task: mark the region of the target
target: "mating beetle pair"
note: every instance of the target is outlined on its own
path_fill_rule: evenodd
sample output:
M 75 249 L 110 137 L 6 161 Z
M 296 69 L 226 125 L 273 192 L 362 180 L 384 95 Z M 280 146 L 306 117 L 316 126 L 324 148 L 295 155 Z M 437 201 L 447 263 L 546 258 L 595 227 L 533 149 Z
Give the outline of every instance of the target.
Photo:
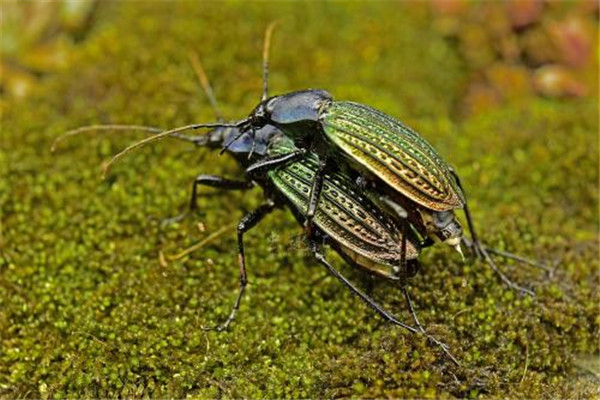
M 318 154 L 321 159 L 319 173 L 324 174 L 328 169 L 328 160 L 333 159 L 345 161 L 351 166 L 352 172 L 360 177 L 366 176 L 371 185 L 378 186 L 382 202 L 393 207 L 400 218 L 408 218 L 408 213 L 400 204 L 406 198 L 427 217 L 426 234 L 433 240 L 441 240 L 460 250 L 461 227 L 451 210 L 464 207 L 466 203 L 463 193 L 449 167 L 429 144 L 415 132 L 398 121 L 368 106 L 351 102 L 336 102 L 328 92 L 321 90 L 306 90 L 273 97 L 261 103 L 248 118 L 249 122 L 242 125 L 241 131 L 252 131 L 258 127 L 272 124 L 292 138 L 296 144 Z M 307 217 L 311 219 L 319 199 L 322 177 L 317 175 L 312 183 L 311 194 Z M 395 202 L 389 196 L 397 197 Z
M 412 332 L 424 332 L 417 319 L 406 291 L 405 296 L 418 329 L 401 322 L 350 282 L 326 261 L 319 244 L 325 240 L 348 262 L 390 279 L 401 281 L 416 271 L 416 260 L 422 247 L 434 241 L 443 241 L 456 247 L 463 237 L 462 230 L 452 211 L 464 207 L 473 239 L 473 248 L 513 287 L 520 289 L 500 273 L 475 234 L 465 198 L 456 175 L 429 144 L 416 133 L 390 117 L 369 107 L 350 102 L 335 102 L 327 92 L 319 90 L 306 90 L 270 98 L 266 95 L 267 59 L 265 55 L 263 99 L 247 119 L 234 123 L 196 124 L 161 132 L 156 128 L 141 128 L 160 133 L 132 145 L 114 157 L 106 166 L 133 149 L 156 139 L 173 136 L 202 145 L 221 147 L 234 155 L 246 169 L 248 179 L 242 181 L 201 174 L 194 182 L 192 204 L 195 208 L 196 187 L 201 184 L 226 189 L 249 189 L 255 181 L 263 188 L 269 201 L 242 219 L 238 226 L 238 247 L 241 276 L 240 287 L 233 310 L 222 328 L 231 324 L 247 284 L 243 240 L 244 233 L 257 224 L 263 216 L 279 205 L 288 205 L 300 223 L 308 225 L 310 247 L 317 260 L 353 292 L 387 320 Z M 181 135 L 182 130 L 214 127 L 207 135 L 195 136 Z M 452 357 L 446 346 L 430 336 L 426 336 Z M 430 239 L 421 242 L 414 231 Z

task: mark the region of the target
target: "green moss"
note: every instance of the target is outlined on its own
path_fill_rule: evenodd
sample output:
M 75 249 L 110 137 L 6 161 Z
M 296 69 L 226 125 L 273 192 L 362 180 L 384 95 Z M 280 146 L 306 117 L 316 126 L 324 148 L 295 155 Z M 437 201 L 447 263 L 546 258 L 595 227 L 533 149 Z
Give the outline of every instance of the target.
M 300 3 L 263 3 L 250 6 L 232 2 L 210 6 L 181 2 L 175 6 L 152 2 L 104 8 L 90 37 L 80 45 L 64 71 L 45 80 L 27 102 L 3 104 L 0 194 L 2 229 L 0 248 L 0 386 L 1 397 L 133 397 L 272 398 L 345 397 L 478 398 L 597 397 L 598 372 L 581 366 L 583 361 L 598 356 L 598 151 L 597 98 L 555 102 L 531 98 L 459 121 L 453 117 L 467 73 L 456 50 L 433 29 L 425 9 L 414 4 Z M 219 334 L 200 329 L 227 318 L 237 287 L 234 232 L 230 229 L 193 255 L 164 265 L 158 253 L 172 254 L 237 220 L 263 200 L 260 191 L 201 196 L 199 218 L 164 228 L 159 220 L 178 213 L 185 205 L 193 177 L 200 172 L 237 176 L 242 173 L 232 160 L 166 140 L 132 154 L 115 167 L 106 181 L 101 181 L 99 163 L 134 139 L 136 134 L 89 135 L 68 141 L 53 155 L 48 151 L 52 140 L 67 129 L 93 123 L 137 123 L 167 127 L 214 119 L 187 60 L 190 49 L 199 52 L 227 116 L 245 116 L 258 99 L 260 91 L 260 53 L 264 26 L 276 17 L 282 20 L 272 44 L 271 92 L 322 86 L 341 98 L 364 102 L 400 117 L 423 133 L 460 172 L 482 234 L 491 245 L 557 264 L 556 277 L 550 281 L 535 269 L 503 261 L 500 266 L 516 281 L 536 287 L 536 299 L 519 297 L 505 287 L 483 262 L 464 263 L 443 247 L 424 251 L 421 271 L 409 285 L 421 319 L 429 331 L 450 345 L 463 366 L 455 367 L 424 340 L 387 325 L 354 298 L 296 245 L 301 231 L 289 212 L 275 212 L 246 237 L 250 285 L 231 331 Z M 408 322 L 401 292 L 385 282 L 373 281 L 372 294 Z M 366 279 L 331 254 L 331 258 L 355 281 Z M 200 234 L 194 224 L 202 221 L 207 231 Z

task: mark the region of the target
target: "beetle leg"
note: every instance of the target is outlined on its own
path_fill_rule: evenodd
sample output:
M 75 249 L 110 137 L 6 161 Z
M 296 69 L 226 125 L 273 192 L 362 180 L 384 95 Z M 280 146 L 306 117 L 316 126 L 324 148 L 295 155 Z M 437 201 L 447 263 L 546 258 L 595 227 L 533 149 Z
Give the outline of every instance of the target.
M 551 278 L 556 270 L 543 263 L 524 257 L 505 251 L 491 248 L 482 244 L 481 247 L 484 251 L 490 254 L 496 255 L 504 258 L 513 260 L 517 262 L 535 267 L 544 270 Z M 463 236 L 461 239 L 462 244 L 466 247 L 472 252 L 475 253 L 480 250 L 475 250 L 475 245 L 472 241 L 467 238 Z
M 525 264 L 544 270 L 548 275 L 548 276 L 552 277 L 555 271 L 555 269 L 549 267 L 545 264 L 508 252 L 491 248 L 484 246 L 485 251 L 491 254 L 493 254 Z
M 403 220 L 402 225 L 401 251 L 401 263 L 402 271 L 406 271 L 407 269 L 406 252 L 407 240 L 408 224 L 406 220 Z
M 407 219 L 408 217 L 408 213 L 405 208 L 385 195 L 382 195 L 378 197 L 380 201 L 387 206 L 401 219 Z
M 415 311 L 411 300 L 405 285 L 402 285 L 401 288 L 405 298 L 407 305 L 415 323 L 421 332 L 424 333 L 425 331 L 420 322 L 417 316 Z
M 312 220 L 316 211 L 321 191 L 323 186 L 323 182 L 326 171 L 328 158 L 323 157 L 320 161 L 318 170 L 316 171 L 311 190 L 309 198 L 309 202 L 308 209 L 306 215 L 307 220 Z
M 306 150 L 298 150 L 293 152 L 278 156 L 265 159 L 257 162 L 251 165 L 246 169 L 246 173 L 250 176 L 257 175 L 261 170 L 266 169 L 271 169 L 277 166 L 284 165 L 294 161 L 306 154 Z
M 181 221 L 197 210 L 197 188 L 202 185 L 229 190 L 246 190 L 252 188 L 254 184 L 252 181 L 243 181 L 233 180 L 214 175 L 200 174 L 195 179 L 192 186 L 192 193 L 188 209 L 181 214 L 163 221 L 163 225 L 166 225 Z
M 238 251 L 238 259 L 240 271 L 240 282 L 239 291 L 232 310 L 228 318 L 223 324 L 211 329 L 212 328 L 202 328 L 205 330 L 213 330 L 222 331 L 228 328 L 235 316 L 235 315 L 239 308 L 241 300 L 247 284 L 247 277 L 245 261 L 245 256 L 243 240 L 244 234 L 252 228 L 274 209 L 275 205 L 272 201 L 259 207 L 242 218 L 239 223 L 237 229 Z
M 322 158 L 320 161 L 319 166 L 314 176 L 313 182 L 309 196 L 309 202 L 307 210 L 305 217 L 305 230 L 309 238 L 312 234 L 314 229 L 313 224 L 313 218 L 317 208 L 319 200 L 323 185 L 323 181 L 325 176 L 327 165 L 327 158 Z
M 404 323 L 397 319 L 396 317 L 385 310 L 374 300 L 359 289 L 351 282 L 339 272 L 327 261 L 318 244 L 313 238 L 310 243 L 313 254 L 319 263 L 325 266 L 332 275 L 337 279 L 362 301 L 373 310 L 387 321 L 403 328 L 414 334 L 422 334 L 426 336 L 428 340 L 441 348 L 444 352 L 456 365 L 460 365 L 456 358 L 448 351 L 449 347 L 443 343 L 426 333 L 422 328 L 418 329 Z
M 255 125 L 252 125 L 251 130 L 252 142 L 251 149 L 248 155 L 247 159 L 250 160 L 252 157 L 255 151 L 256 147 L 256 130 L 254 126 Z
M 535 296 L 535 292 L 530 289 L 520 286 L 514 282 L 509 278 L 501 271 L 493 260 L 488 253 L 489 249 L 480 244 L 473 241 L 469 241 L 465 236 L 460 240 L 462 240 L 466 247 L 470 249 L 480 258 L 487 262 L 492 269 L 508 287 L 514 290 L 531 296 Z
M 463 240 L 467 245 L 475 254 L 479 258 L 485 260 L 493 270 L 507 286 L 514 290 L 533 296 L 536 294 L 530 289 L 518 285 L 511 280 L 503 273 L 500 270 L 496 264 L 489 255 L 487 249 L 483 246 L 479 240 L 475 230 L 471 214 L 468 206 L 468 202 L 465 202 L 464 210 L 471 237 L 471 243 L 469 243 L 467 239 L 463 237 Z M 454 177 L 460 189 L 464 192 L 462 185 L 458 176 L 452 168 L 450 170 Z
M 468 205 L 468 201 L 465 201 L 464 210 L 472 240 L 474 245 L 473 249 L 476 254 L 479 258 L 484 258 L 483 252 L 481 252 L 481 245 L 479 241 L 478 236 L 474 228 L 474 224 L 471 215 Z M 465 195 L 465 191 L 458 175 L 454 170 L 454 169 L 450 167 L 450 171 L 454 178 L 458 186 Z
M 405 286 L 403 284 L 401 288 L 403 292 L 407 305 L 415 323 L 421 332 L 423 334 L 427 335 L 425 330 L 421 324 L 414 309 L 412 301 Z M 460 364 L 448 350 L 448 347 L 443 344 L 441 346 L 446 355 L 452 360 L 455 364 L 460 365 Z

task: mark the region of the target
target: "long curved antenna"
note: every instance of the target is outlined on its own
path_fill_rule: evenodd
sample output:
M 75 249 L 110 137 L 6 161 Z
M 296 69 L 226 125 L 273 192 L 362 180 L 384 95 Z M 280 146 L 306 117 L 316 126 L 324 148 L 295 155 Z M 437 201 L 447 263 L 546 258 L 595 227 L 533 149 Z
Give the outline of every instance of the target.
M 204 128 L 233 127 L 237 127 L 247 121 L 243 120 L 239 122 L 231 124 L 222 123 L 200 124 L 194 124 L 181 127 L 159 133 L 134 143 L 115 155 L 109 160 L 103 164 L 103 171 L 102 176 L 105 177 L 111 165 L 126 154 L 136 149 L 149 143 L 186 130 Z
M 159 133 L 163 131 L 163 129 L 156 127 L 137 125 L 121 125 L 123 124 L 112 125 L 94 125 L 86 126 L 78 128 L 68 131 L 56 138 L 53 142 L 51 146 L 51 152 L 55 151 L 59 143 L 70 137 L 86 132 L 91 131 L 98 131 L 109 130 L 113 131 L 118 130 L 133 130 L 144 131 L 154 133 Z
M 70 137 L 83 133 L 94 131 L 117 131 L 122 130 L 141 131 L 153 133 L 159 133 L 166 130 L 157 127 L 137 125 L 106 124 L 108 125 L 91 125 L 78 128 L 68 131 L 55 139 L 51 147 L 51 152 L 55 151 L 59 143 Z M 175 133 L 170 136 L 178 139 L 196 144 L 198 146 L 206 145 L 209 139 L 206 135 L 199 135 L 195 136 Z
M 265 31 L 265 35 L 263 49 L 263 91 L 261 99 L 261 102 L 266 100 L 268 97 L 268 84 L 269 62 L 269 56 L 270 44 L 273 30 L 280 21 L 277 20 L 270 23 Z
M 202 64 L 196 52 L 190 52 L 189 56 L 192 67 L 210 103 L 214 113 L 218 121 L 224 121 L 223 115 L 220 111 L 218 104 L 211 85 L 209 80 L 206 74 Z
M 273 30 L 280 21 L 277 20 L 270 23 L 266 28 L 263 47 L 263 91 L 261 99 L 261 102 L 265 101 L 268 97 L 268 83 L 269 61 L 269 56 L 270 44 Z M 247 132 L 245 129 L 241 129 L 239 133 L 232 139 L 228 143 L 224 144 L 219 154 L 222 155 L 230 146 L 233 143 L 242 137 Z M 254 139 L 255 135 L 255 131 L 252 126 L 253 143 L 249 158 L 251 157 L 254 151 L 255 143 Z M 250 121 L 247 118 L 245 122 Z M 239 127 L 242 127 L 241 122 Z

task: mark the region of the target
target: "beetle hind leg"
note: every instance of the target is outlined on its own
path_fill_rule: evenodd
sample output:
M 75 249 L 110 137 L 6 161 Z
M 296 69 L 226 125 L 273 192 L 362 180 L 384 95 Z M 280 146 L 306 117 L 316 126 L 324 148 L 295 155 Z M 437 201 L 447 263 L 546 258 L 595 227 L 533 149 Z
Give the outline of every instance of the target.
M 319 166 L 315 173 L 309 196 L 309 202 L 305 217 L 304 227 L 306 232 L 309 237 L 314 234 L 314 230 L 313 219 L 317 209 L 323 187 L 323 183 L 327 170 L 327 158 L 322 158 L 319 162 Z
M 318 262 L 327 268 L 329 272 L 345 286 L 355 295 L 368 306 L 387 321 L 397 326 L 401 327 L 414 334 L 422 334 L 432 343 L 440 347 L 450 360 L 457 365 L 460 365 L 457 359 L 449 352 L 449 346 L 430 335 L 426 333 L 422 326 L 418 322 L 417 318 L 418 328 L 411 326 L 400 321 L 393 315 L 387 311 L 373 299 L 364 293 L 331 265 L 326 259 L 319 245 L 315 239 L 310 239 L 310 248 Z M 409 302 L 413 318 L 416 318 L 412 304 Z

